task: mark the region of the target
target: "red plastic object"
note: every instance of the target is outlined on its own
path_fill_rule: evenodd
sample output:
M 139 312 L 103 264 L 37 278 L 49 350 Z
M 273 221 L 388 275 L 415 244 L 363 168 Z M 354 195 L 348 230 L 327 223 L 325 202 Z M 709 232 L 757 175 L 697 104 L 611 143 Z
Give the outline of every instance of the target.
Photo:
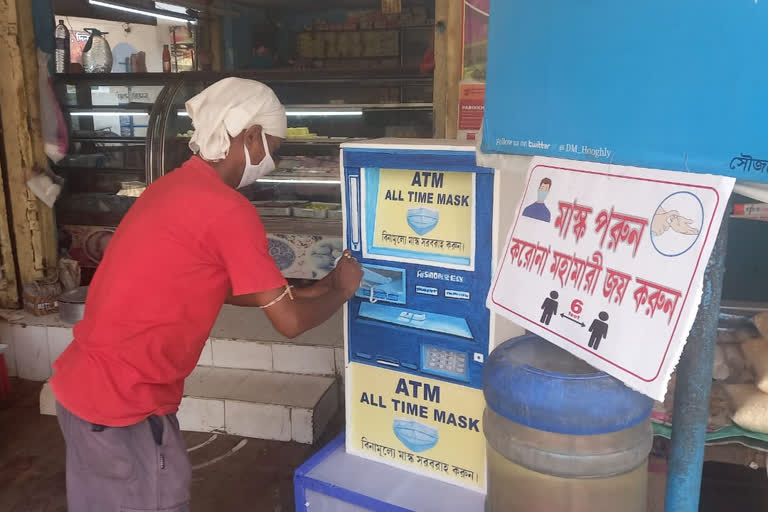
M 10 380 L 4 355 L 0 353 L 0 400 L 4 400 L 8 398 L 10 394 L 11 388 Z

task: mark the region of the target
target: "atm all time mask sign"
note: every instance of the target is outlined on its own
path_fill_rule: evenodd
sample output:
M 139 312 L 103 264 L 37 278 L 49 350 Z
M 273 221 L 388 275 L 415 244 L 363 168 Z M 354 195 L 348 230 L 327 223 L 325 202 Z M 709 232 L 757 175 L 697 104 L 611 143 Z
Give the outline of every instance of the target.
M 531 161 L 525 193 L 511 230 L 488 297 L 487 306 L 656 400 L 663 400 L 669 378 L 676 365 L 696 315 L 701 295 L 703 277 L 734 183 L 732 178 L 537 157 Z
M 347 433 L 347 450 L 351 453 L 423 474 L 458 485 L 481 490 L 485 488 L 485 441 L 482 429 L 482 417 L 484 406 L 482 391 L 465 386 L 354 363 L 349 363 L 347 405 L 348 410 Z
M 475 174 L 468 172 L 365 168 L 364 172 L 363 191 L 366 207 L 362 212 L 364 231 L 364 256 L 392 261 L 408 261 L 409 258 L 449 268 L 474 270 L 474 235 L 475 209 L 474 204 Z

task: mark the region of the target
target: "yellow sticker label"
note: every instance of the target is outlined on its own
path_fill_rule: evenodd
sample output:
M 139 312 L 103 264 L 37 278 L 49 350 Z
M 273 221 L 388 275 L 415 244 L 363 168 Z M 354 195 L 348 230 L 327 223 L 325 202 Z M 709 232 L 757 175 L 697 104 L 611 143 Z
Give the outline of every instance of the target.
M 357 363 L 350 363 L 347 370 L 348 398 L 347 451 L 368 458 L 469 488 L 485 490 L 486 451 L 482 423 L 484 404 L 482 391 L 459 385 Z
M 378 173 L 378 192 L 376 196 L 376 206 L 373 237 L 373 245 L 378 248 L 393 249 L 419 254 L 446 256 L 470 266 L 473 249 L 474 173 L 465 172 L 380 169 Z

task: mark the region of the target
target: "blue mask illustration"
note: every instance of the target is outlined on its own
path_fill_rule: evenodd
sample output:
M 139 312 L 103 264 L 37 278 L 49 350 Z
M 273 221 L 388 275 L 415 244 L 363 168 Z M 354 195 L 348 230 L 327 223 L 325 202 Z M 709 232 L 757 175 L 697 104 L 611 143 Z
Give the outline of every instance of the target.
M 545 201 L 549 193 L 549 191 L 547 190 L 539 189 L 537 193 L 537 195 L 538 201 L 542 202 Z
M 374 286 L 388 284 L 393 280 L 391 278 L 382 275 L 363 266 L 362 268 L 363 274 L 362 285 L 369 288 Z
M 395 419 L 393 425 L 393 430 L 397 438 L 410 450 L 417 453 L 425 451 L 433 447 L 437 444 L 439 437 L 437 429 L 416 421 L 412 420 Z
M 439 221 L 439 212 L 433 209 L 420 207 L 421 208 L 410 208 L 407 213 L 407 219 L 408 225 L 412 228 L 414 232 L 421 236 L 425 235 L 434 229 L 437 225 Z

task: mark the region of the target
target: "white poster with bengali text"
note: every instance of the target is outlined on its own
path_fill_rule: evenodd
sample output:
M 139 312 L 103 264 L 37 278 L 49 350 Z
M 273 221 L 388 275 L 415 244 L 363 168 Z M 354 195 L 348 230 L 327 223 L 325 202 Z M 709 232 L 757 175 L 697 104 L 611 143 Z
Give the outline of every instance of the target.
M 734 185 L 734 178 L 538 157 L 531 161 L 524 195 L 508 237 L 487 301 L 488 307 L 656 400 L 663 400 L 670 375 L 675 368 L 696 315 L 701 295 L 703 275 Z

